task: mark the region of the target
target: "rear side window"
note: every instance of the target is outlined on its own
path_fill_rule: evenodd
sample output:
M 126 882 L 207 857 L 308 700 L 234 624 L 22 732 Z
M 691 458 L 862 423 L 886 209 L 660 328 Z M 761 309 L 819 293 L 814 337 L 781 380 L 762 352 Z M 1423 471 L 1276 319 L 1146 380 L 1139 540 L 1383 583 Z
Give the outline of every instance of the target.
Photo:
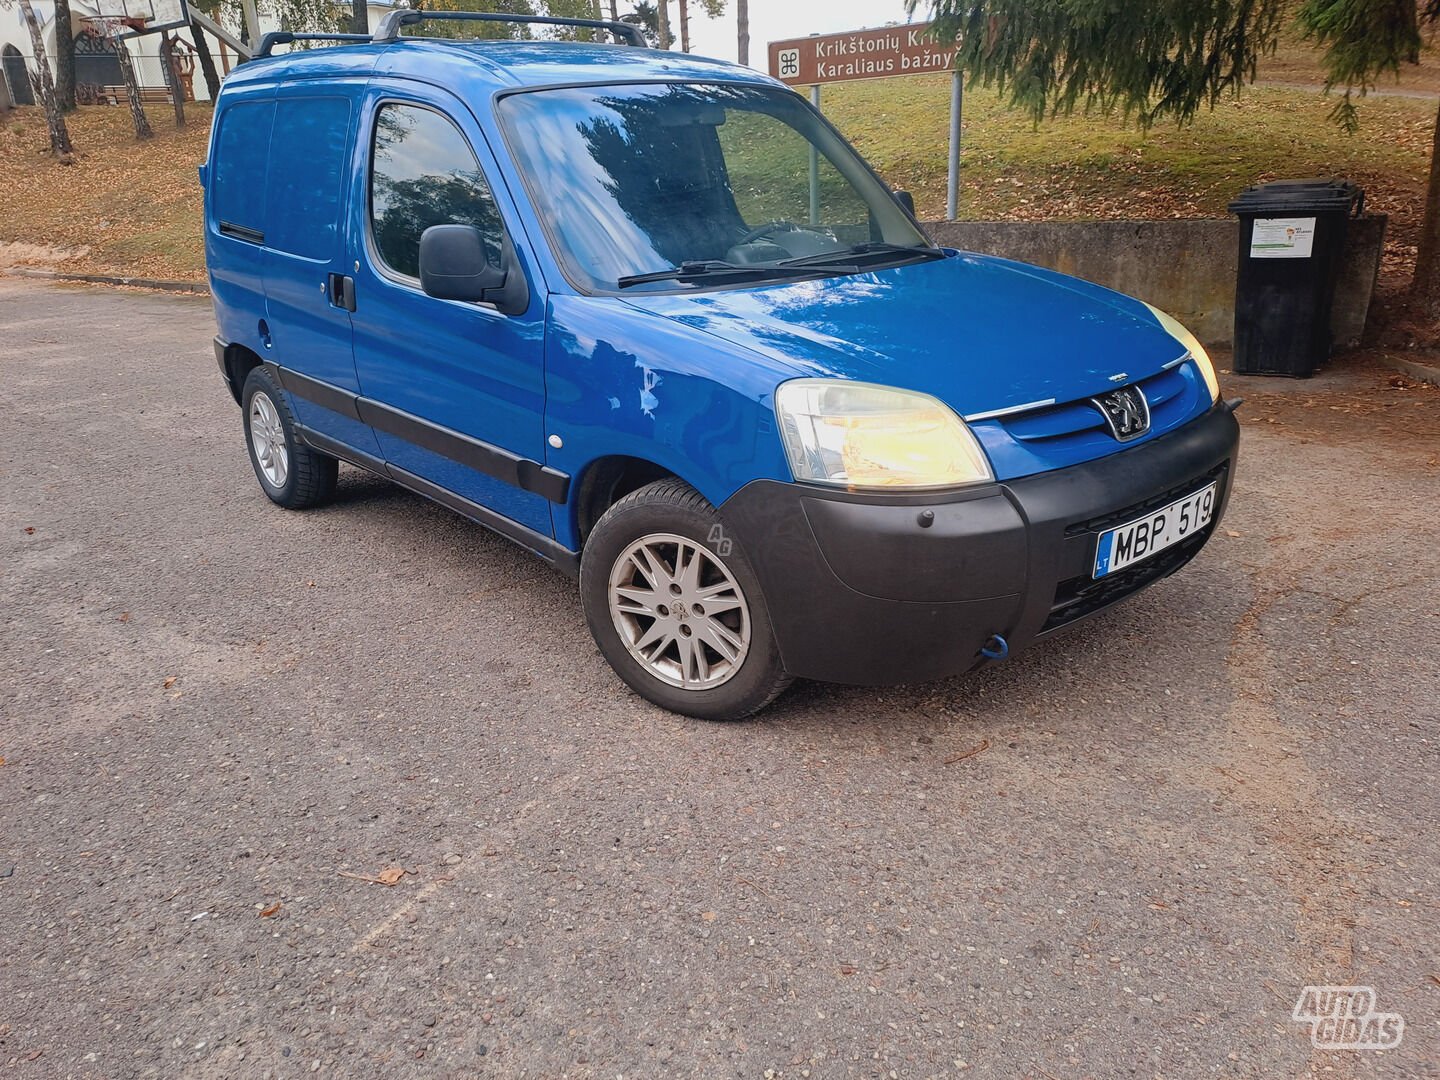
M 306 258 L 330 260 L 339 253 L 338 230 L 346 167 L 351 103 L 344 97 L 282 98 L 276 105 L 269 160 L 267 247 Z
M 504 231 L 498 210 L 475 156 L 460 130 L 444 115 L 424 107 L 390 103 L 382 106 L 376 118 L 371 177 L 371 210 L 373 242 L 383 263 L 402 276 L 418 277 L 419 238 L 426 228 L 440 224 L 470 224 L 480 228 L 491 264 L 499 265 Z
M 215 217 L 218 222 L 262 234 L 265 227 L 265 189 L 264 178 L 275 111 L 274 101 L 239 102 L 226 109 L 221 118 L 214 153 L 214 176 L 212 190 Z

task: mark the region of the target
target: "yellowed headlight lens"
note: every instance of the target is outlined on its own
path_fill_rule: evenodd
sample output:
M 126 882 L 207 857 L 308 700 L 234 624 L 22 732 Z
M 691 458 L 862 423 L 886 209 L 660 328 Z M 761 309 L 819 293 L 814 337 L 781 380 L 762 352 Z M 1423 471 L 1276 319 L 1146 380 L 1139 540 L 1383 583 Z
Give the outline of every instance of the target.
M 1164 330 L 1179 342 L 1190 354 L 1205 382 L 1209 391 L 1212 404 L 1219 399 L 1220 391 L 1218 380 L 1213 364 L 1206 350 L 1193 333 L 1176 319 L 1152 305 L 1146 304 Z
M 992 480 L 990 465 L 972 433 L 954 412 L 931 396 L 888 387 L 836 380 L 794 380 L 777 390 L 776 404 L 783 438 L 796 479 L 853 487 L 876 488 L 953 486 Z
M 841 457 L 850 483 L 865 486 L 932 486 L 957 482 L 955 478 L 972 474 L 975 468 L 969 440 L 952 418 L 938 410 L 848 419 Z

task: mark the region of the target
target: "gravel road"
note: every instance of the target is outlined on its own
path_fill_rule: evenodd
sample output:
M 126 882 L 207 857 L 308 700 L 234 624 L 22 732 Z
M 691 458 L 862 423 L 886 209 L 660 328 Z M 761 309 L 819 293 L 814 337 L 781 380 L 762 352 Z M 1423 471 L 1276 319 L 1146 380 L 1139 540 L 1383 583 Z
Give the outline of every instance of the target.
M 896 691 L 800 684 L 757 721 L 716 726 L 665 714 L 629 694 L 590 644 L 573 586 L 519 549 L 430 504 L 347 467 L 333 507 L 292 514 L 264 500 L 242 448 L 239 413 L 217 379 L 206 300 L 0 281 L 0 1077 L 494 1076 L 499 1077 L 1411 1077 L 1440 1075 L 1440 839 L 1436 775 L 1440 707 L 1440 394 L 1365 367 L 1303 383 L 1232 379 L 1226 389 L 1249 396 L 1239 484 L 1223 534 L 1180 576 L 1012 661 L 967 678 Z M 1304 984 L 1366 984 L 1408 1024 L 1400 1048 L 1383 1053 L 1318 1051 L 1290 1012 Z M 363 879 L 404 868 L 393 887 Z

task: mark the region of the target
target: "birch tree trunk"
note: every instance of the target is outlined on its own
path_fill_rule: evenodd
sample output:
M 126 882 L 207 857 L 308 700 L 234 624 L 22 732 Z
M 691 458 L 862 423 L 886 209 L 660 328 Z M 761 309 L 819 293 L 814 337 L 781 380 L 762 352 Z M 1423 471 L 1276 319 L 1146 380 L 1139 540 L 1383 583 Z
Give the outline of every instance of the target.
M 132 116 L 137 140 L 145 140 L 153 137 L 154 133 L 144 111 L 131 58 L 125 41 L 112 33 L 110 39 L 115 51 Z
M 30 0 L 19 0 L 23 19 L 29 31 L 34 57 L 39 69 L 38 89 L 47 124 L 52 151 L 62 164 L 73 164 L 73 149 L 63 115 L 60 109 L 39 23 Z

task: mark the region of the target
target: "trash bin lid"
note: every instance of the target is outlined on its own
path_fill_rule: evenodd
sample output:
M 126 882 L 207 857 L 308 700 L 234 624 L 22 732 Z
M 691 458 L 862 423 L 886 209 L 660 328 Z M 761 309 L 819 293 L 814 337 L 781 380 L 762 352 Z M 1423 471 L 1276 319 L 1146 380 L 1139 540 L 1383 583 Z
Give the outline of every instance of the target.
M 1253 214 L 1257 215 L 1286 216 L 1338 211 L 1349 214 L 1352 205 L 1363 207 L 1363 191 L 1358 185 L 1348 180 L 1333 178 L 1280 180 L 1248 187 L 1228 206 L 1230 212 L 1239 215 Z

